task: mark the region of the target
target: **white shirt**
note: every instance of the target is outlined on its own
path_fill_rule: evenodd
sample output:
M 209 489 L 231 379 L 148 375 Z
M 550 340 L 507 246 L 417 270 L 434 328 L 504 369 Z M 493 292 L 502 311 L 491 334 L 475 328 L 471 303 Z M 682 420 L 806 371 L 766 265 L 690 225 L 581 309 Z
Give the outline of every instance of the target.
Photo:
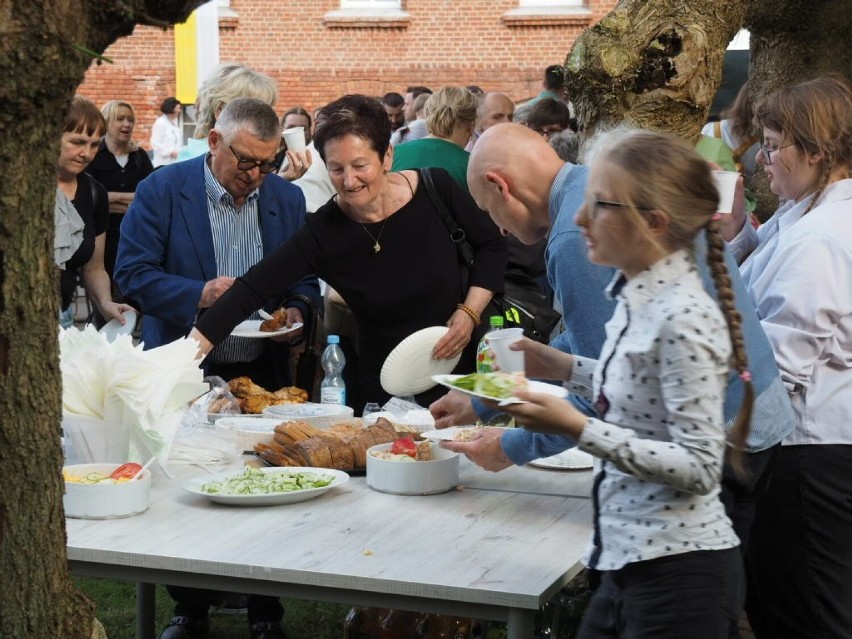
M 618 293 L 619 301 L 612 319 L 606 325 L 607 338 L 598 361 L 576 357 L 569 390 L 574 393 L 593 386 L 600 419 L 590 419 L 579 440 L 579 447 L 597 457 L 593 493 L 595 512 L 595 534 L 585 559 L 590 568 L 613 571 L 629 563 L 699 550 L 716 550 L 738 546 L 739 541 L 718 497 L 725 446 L 723 403 L 731 344 L 725 320 L 716 302 L 705 291 L 694 262 L 685 249 L 668 256 L 623 285 Z M 625 280 L 616 279 L 611 290 Z
M 729 245 L 739 261 L 742 278 L 751 295 L 763 328 L 773 348 L 782 379 L 789 393 L 796 416 L 796 427 L 784 444 L 852 444 L 852 297 L 852 179 L 844 179 L 828 186 L 816 206 L 805 214 L 813 196 L 785 204 L 756 232 L 748 223 Z
M 153 152 L 152 165 L 156 167 L 170 164 L 176 161 L 170 154 L 177 151 L 181 148 L 182 144 L 180 127 L 177 121 L 170 120 L 167 115 L 162 114 L 155 122 L 152 128 L 151 141 Z
M 329 176 L 327 168 L 315 147 L 312 140 L 307 147 L 311 154 L 312 161 L 311 165 L 302 177 L 293 181 L 293 184 L 297 186 L 302 190 L 306 200 L 306 211 L 313 214 L 326 203 L 336 192 Z

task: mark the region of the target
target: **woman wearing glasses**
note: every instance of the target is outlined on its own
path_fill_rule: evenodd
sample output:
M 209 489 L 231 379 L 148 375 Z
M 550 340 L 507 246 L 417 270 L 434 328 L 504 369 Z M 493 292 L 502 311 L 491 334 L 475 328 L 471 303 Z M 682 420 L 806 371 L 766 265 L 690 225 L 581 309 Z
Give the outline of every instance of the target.
M 729 365 L 740 373 L 746 392 L 730 436 L 734 463 L 742 463 L 742 446 L 748 433 L 753 394 L 739 312 L 736 308 L 716 220 L 717 194 L 708 164 L 686 143 L 670 135 L 641 131 L 616 131 L 605 135 L 595 146 L 586 189 L 587 200 L 576 215 L 591 263 L 619 268 L 607 292 L 618 303 L 606 327 L 606 338 L 597 361 L 526 340 L 519 342 L 528 376 L 564 381 L 572 392 L 594 402 L 594 419 L 563 399 L 534 393 L 516 393 L 528 402 L 503 408 L 528 430 L 563 435 L 577 440 L 580 448 L 596 457 L 593 491 L 594 533 L 584 561 L 601 579 L 586 611 L 578 637 L 585 639 L 632 637 L 725 639 L 736 625 L 741 607 L 742 569 L 738 538 L 719 498 L 726 443 L 723 405 Z M 718 302 L 704 289 L 693 246 L 702 230 L 707 236 L 706 262 L 718 295 Z
M 764 138 L 756 160 L 766 174 L 772 191 L 785 202 L 756 232 L 745 220 L 745 211 L 735 211 L 722 231 L 741 264 L 740 269 L 773 350 L 797 417 L 796 429 L 784 442 L 767 491 L 758 503 L 748 551 L 749 583 L 748 614 L 757 637 L 848 637 L 852 624 L 852 460 L 852 287 L 852 178 L 852 85 L 840 77 L 824 77 L 782 89 L 757 106 L 755 118 Z

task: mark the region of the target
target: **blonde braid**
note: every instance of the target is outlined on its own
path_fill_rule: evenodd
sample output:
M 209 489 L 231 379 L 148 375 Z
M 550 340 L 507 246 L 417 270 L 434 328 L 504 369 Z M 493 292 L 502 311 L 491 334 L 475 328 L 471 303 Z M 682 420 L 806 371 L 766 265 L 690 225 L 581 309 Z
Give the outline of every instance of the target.
M 748 367 L 748 361 L 741 323 L 741 314 L 735 307 L 733 290 L 724 255 L 724 242 L 718 230 L 718 225 L 714 220 L 708 224 L 706 233 L 708 246 L 707 261 L 717 292 L 718 302 L 726 320 L 732 345 L 732 358 L 735 369 L 740 372 L 744 390 L 742 403 L 734 426 L 729 435 L 733 448 L 730 459 L 731 464 L 737 474 L 742 478 L 745 473 L 743 466 L 743 452 L 750 428 L 754 397 L 754 391 Z

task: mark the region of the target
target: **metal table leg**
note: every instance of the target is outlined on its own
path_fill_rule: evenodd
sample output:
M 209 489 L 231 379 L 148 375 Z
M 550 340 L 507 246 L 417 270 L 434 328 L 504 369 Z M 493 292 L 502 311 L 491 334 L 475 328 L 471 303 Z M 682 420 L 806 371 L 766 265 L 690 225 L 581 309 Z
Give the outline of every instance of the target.
M 507 623 L 508 635 L 508 639 L 529 639 L 533 637 L 534 629 L 534 625 L 536 611 L 513 608 L 508 609 L 508 619 Z
M 136 604 L 137 626 L 136 639 L 154 639 L 155 635 L 155 585 L 151 583 L 137 582 L 137 600 Z

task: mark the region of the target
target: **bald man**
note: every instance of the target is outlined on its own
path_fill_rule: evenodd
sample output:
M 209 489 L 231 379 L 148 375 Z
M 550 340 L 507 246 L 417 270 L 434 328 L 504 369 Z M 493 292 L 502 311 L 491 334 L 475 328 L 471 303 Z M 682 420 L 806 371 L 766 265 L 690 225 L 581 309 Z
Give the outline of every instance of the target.
M 511 233 L 528 245 L 547 237 L 547 275 L 563 314 L 565 330 L 550 343 L 559 350 L 597 359 L 604 340 L 604 326 L 613 313 L 615 302 L 604 293 L 616 272 L 612 268 L 595 265 L 588 260 L 584 238 L 573 220 L 585 197 L 588 168 L 562 161 L 542 136 L 519 124 L 502 124 L 489 128 L 480 138 L 468 162 L 468 187 L 478 206 L 487 211 L 504 234 Z M 755 397 L 745 460 L 748 477 L 739 479 L 727 462 L 724 469 L 721 498 L 745 549 L 756 499 L 763 491 L 781 441 L 793 429 L 793 413 L 772 352 L 730 252 L 725 252 L 736 304 L 741 317 Z M 494 471 L 561 452 L 575 443 L 561 436 L 535 434 L 520 428 L 487 430 L 485 436 L 470 442 L 444 442 L 445 447 L 465 454 L 482 467 Z M 486 419 L 490 417 L 481 404 L 473 405 L 468 396 L 452 391 L 430 406 L 438 428 L 471 423 L 478 417 Z M 736 417 L 742 398 L 742 386 L 736 371 L 730 371 L 723 413 L 728 424 Z M 696 261 L 707 291 L 716 295 L 706 263 L 706 242 L 702 234 L 695 241 Z M 587 415 L 594 415 L 591 403 L 571 395 L 570 400 Z
M 505 235 L 513 235 L 530 246 L 549 236 L 546 256 L 547 276 L 565 320 L 565 331 L 555 338 L 551 345 L 561 350 L 596 359 L 604 339 L 604 325 L 614 311 L 614 302 L 604 296 L 603 291 L 613 277 L 614 269 L 591 264 L 585 256 L 585 242 L 573 219 L 584 198 L 588 169 L 562 161 L 543 137 L 522 125 L 506 123 L 491 126 L 480 137 L 471 154 L 468 166 L 469 189 L 478 206 L 487 211 Z M 504 431 L 495 430 L 487 440 L 483 438 L 458 449 L 487 470 L 498 471 L 515 464 L 522 465 L 536 458 L 554 455 L 572 446 L 574 442 L 561 436 L 534 434 L 523 429 L 510 429 L 500 438 L 495 437 Z M 468 396 L 452 391 L 429 407 L 439 428 L 491 417 L 481 404 L 472 405 Z M 585 400 L 572 396 L 572 401 L 582 410 L 591 415 L 591 406 Z
M 512 122 L 515 109 L 515 105 L 509 97 L 502 93 L 498 92 L 487 92 L 480 101 L 477 111 L 477 116 L 473 135 L 467 151 L 471 151 L 473 146 L 480 135 L 489 128 L 495 125 L 510 122 Z

